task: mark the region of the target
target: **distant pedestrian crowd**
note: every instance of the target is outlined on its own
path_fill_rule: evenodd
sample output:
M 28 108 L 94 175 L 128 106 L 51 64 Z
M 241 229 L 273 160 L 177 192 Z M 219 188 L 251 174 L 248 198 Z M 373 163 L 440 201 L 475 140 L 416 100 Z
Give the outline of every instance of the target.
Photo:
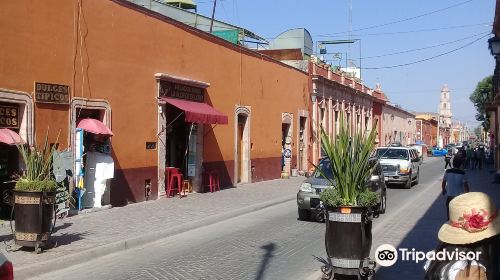
M 473 148 L 470 145 L 459 148 L 454 156 L 452 149 L 449 149 L 447 153 L 444 158 L 445 162 L 445 170 L 452 167 L 451 163 L 452 159 L 458 157 L 462 158 L 463 164 L 464 169 L 480 169 L 493 163 L 493 153 L 483 145 L 479 145 Z

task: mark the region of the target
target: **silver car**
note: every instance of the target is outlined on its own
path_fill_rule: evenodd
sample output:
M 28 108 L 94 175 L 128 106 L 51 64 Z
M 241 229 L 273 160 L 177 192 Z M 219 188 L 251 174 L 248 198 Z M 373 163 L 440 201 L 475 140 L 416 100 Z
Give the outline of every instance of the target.
M 320 172 L 315 171 L 312 176 L 303 181 L 297 194 L 297 198 L 298 214 L 299 220 L 309 220 L 312 214 L 314 214 L 314 219 L 321 222 L 324 218 L 321 211 L 320 193 L 327 187 L 331 185 L 330 181 L 323 177 Z M 380 214 L 385 213 L 386 205 L 386 187 L 382 170 L 377 158 L 375 157 L 370 158 L 370 163 L 374 170 L 370 178 L 367 178 L 367 184 L 370 189 L 380 194 L 379 197 L 379 203 L 376 210 Z M 320 160 L 318 166 L 326 177 L 333 178 L 333 176 L 330 161 L 326 158 Z

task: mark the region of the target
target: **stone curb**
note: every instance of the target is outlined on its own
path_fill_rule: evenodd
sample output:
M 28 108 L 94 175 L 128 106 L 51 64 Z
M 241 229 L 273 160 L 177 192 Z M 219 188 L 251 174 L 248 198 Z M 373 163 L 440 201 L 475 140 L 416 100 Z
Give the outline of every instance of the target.
M 18 268 L 14 267 L 15 279 L 24 279 L 63 269 L 114 253 L 137 247 L 160 240 L 164 238 L 186 232 L 194 229 L 213 224 L 232 218 L 263 209 L 279 204 L 287 202 L 296 199 L 296 194 L 285 196 L 280 198 L 265 202 L 248 206 L 229 212 L 214 215 L 204 219 L 190 222 L 161 231 L 146 234 L 136 237 L 103 245 L 93 248 L 77 252 L 61 257 L 27 266 L 23 266 Z

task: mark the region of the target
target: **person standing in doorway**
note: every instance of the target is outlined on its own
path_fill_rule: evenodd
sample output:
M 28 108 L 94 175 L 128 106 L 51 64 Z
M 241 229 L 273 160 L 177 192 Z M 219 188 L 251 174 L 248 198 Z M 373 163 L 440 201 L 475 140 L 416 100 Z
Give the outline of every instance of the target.
M 453 162 L 453 168 L 446 170 L 442 182 L 442 195 L 447 195 L 446 204 L 446 209 L 449 220 L 449 204 L 452 199 L 457 196 L 465 193 L 469 192 L 469 188 L 467 175 L 463 168 L 463 157 L 454 157 Z

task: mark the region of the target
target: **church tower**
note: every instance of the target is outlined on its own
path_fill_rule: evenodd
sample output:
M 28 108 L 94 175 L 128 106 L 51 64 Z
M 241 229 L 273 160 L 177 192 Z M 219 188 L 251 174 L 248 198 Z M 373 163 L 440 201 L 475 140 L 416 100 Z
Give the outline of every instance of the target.
M 450 99 L 450 93 L 448 88 L 446 84 L 442 87 L 441 93 L 439 111 L 440 116 L 441 114 L 442 120 L 442 124 L 446 127 L 451 127 L 451 119 L 452 117 Z

